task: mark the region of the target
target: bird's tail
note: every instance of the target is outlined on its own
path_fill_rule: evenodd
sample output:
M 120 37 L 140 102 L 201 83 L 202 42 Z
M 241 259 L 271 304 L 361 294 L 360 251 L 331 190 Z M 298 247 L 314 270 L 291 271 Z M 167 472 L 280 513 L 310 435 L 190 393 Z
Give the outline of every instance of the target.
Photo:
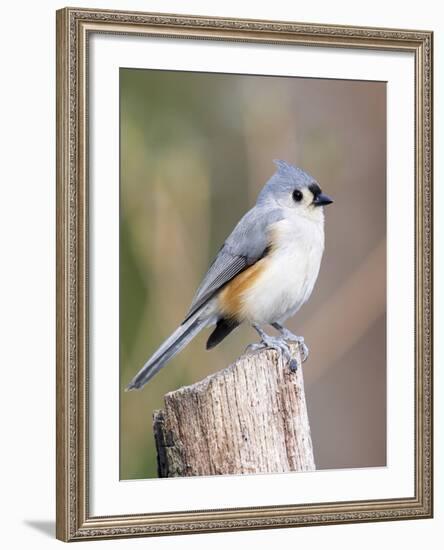
M 209 322 L 208 316 L 202 317 L 198 311 L 178 327 L 172 335 L 163 342 L 156 352 L 152 355 L 141 369 L 128 385 L 126 391 L 134 389 L 141 389 L 164 365 L 187 345 Z

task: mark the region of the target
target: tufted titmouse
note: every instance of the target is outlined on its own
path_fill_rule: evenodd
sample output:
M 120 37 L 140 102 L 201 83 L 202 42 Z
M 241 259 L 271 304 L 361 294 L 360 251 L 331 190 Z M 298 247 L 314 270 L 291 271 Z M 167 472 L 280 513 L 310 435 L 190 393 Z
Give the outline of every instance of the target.
M 185 319 L 172 335 L 162 344 L 128 385 L 127 390 L 142 388 L 167 362 L 187 345 L 205 326 L 216 325 L 207 342 L 207 349 L 213 348 L 241 323 L 247 321 L 255 328 L 261 339 L 260 343 L 248 347 L 253 350 L 267 347 L 278 350 L 288 362 L 293 371 L 297 366 L 291 355 L 289 347 L 285 340 L 299 342 L 303 361 L 308 357 L 308 351 L 303 338 L 293 334 L 281 324 L 297 312 L 310 296 L 318 275 L 324 247 L 324 221 L 323 206 L 332 203 L 332 199 L 323 193 L 315 180 L 302 170 L 278 159 L 276 171 L 261 190 L 255 206 L 244 215 L 224 243 L 204 278 L 195 295 Z M 267 324 L 271 325 L 280 332 L 281 338 L 269 336 L 261 327 Z

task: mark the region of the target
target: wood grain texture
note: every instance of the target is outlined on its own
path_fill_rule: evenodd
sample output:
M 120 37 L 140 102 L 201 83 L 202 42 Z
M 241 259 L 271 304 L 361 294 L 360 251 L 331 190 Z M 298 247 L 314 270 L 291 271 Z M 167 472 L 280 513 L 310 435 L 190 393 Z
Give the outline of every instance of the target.
M 303 377 L 298 348 L 295 344 L 291 349 L 298 362 L 298 370 L 292 373 L 275 350 L 266 350 L 241 356 L 235 363 L 193 385 L 184 387 L 165 395 L 165 409 L 154 412 L 153 426 L 158 454 L 158 477 L 236 474 L 271 473 L 315 470 L 315 466 L 304 390 Z

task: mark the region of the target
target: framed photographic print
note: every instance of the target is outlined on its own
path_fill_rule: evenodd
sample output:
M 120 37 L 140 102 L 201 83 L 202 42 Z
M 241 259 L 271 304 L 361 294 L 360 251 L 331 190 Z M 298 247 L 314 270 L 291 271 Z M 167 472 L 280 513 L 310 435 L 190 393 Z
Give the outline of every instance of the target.
M 63 541 L 432 517 L 432 32 L 66 8 L 57 12 L 57 537 Z

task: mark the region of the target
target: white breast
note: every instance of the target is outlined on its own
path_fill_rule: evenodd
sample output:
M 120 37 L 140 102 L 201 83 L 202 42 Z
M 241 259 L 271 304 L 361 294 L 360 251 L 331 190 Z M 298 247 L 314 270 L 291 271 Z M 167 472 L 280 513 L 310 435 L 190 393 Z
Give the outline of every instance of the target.
M 265 259 L 266 265 L 252 287 L 243 296 L 244 311 L 248 320 L 253 323 L 264 324 L 284 321 L 291 316 L 307 301 L 310 296 L 319 273 L 320 265 L 324 247 L 324 226 L 323 217 L 319 220 L 297 217 L 289 218 L 277 222 L 271 229 L 271 239 L 272 245 L 270 254 Z

